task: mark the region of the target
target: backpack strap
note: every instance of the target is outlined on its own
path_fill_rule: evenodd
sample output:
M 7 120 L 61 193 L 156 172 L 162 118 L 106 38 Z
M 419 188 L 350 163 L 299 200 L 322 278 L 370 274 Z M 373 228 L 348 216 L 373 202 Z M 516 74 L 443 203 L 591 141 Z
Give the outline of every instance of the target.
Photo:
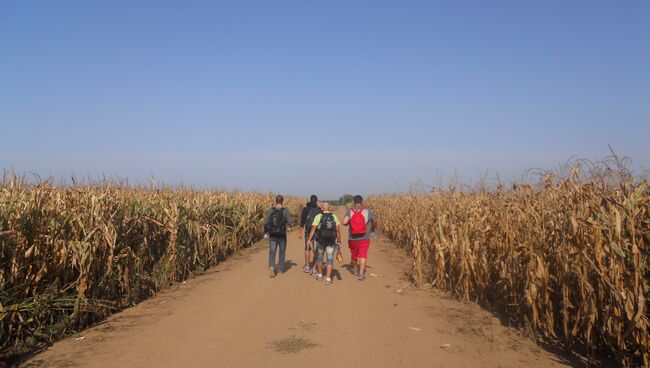
M 352 207 L 351 210 L 351 212 L 356 213 L 362 213 L 363 215 L 363 211 L 366 209 L 363 207 L 362 207 L 359 209 L 354 208 L 356 207 Z
M 353 207 L 352 208 L 351 210 L 352 212 L 350 216 L 351 218 L 352 216 L 352 214 L 361 214 L 361 216 L 363 216 L 365 222 L 367 223 L 368 221 L 369 214 L 365 214 L 364 211 L 366 211 L 366 208 L 364 207 L 357 209 Z

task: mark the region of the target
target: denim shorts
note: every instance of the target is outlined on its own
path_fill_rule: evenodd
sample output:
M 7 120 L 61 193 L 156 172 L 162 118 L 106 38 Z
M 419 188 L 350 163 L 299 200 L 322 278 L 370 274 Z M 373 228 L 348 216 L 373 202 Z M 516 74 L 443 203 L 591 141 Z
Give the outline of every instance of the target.
M 324 256 L 326 256 L 326 264 L 329 266 L 333 265 L 333 262 L 337 248 L 336 244 L 324 245 L 320 245 L 319 243 L 319 246 L 315 249 L 317 249 L 318 255 L 317 262 L 322 263 L 323 261 Z

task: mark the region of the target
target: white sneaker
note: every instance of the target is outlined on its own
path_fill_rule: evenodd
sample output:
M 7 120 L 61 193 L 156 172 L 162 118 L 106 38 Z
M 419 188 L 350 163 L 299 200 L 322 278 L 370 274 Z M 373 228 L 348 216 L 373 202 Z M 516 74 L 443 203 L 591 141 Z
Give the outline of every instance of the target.
M 327 276 L 325 284 L 328 285 L 332 285 L 332 280 L 329 276 L 328 278 Z
M 320 274 L 319 273 L 316 277 L 316 280 L 320 282 L 321 281 L 322 281 L 323 276 Z

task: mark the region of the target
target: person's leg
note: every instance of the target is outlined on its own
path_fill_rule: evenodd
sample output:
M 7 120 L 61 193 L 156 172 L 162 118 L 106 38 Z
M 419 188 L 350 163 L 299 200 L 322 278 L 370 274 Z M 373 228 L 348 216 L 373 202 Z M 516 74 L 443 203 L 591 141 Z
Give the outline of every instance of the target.
M 365 278 L 366 263 L 367 259 L 365 258 L 359 258 L 359 277 L 363 278 L 364 276 Z
M 350 264 L 352 268 L 352 271 L 354 275 L 358 275 L 359 271 L 358 258 L 358 242 L 353 240 L 349 240 L 348 243 L 351 254 L 351 260 Z
M 312 257 L 310 265 L 311 266 L 312 274 L 316 273 L 316 265 L 318 257 L 318 242 L 315 240 L 313 240 L 312 251 Z
M 305 272 L 309 272 L 310 266 L 309 267 L 310 261 L 310 256 L 312 252 L 310 250 L 306 249 L 304 253 L 304 257 L 305 261 L 304 263 L 303 270 Z
M 306 232 L 305 233 L 304 242 L 305 240 L 304 255 L 305 263 L 303 267 L 303 271 L 305 272 L 309 272 L 310 268 L 310 264 L 311 260 L 310 260 L 312 252 L 308 247 L 307 244 L 309 234 L 310 233 Z
M 318 248 L 318 255 L 316 263 L 317 274 L 317 278 L 320 280 L 322 277 L 322 266 L 324 253 L 324 249 L 322 245 L 320 244 L 319 243 L 317 250 Z
M 275 256 L 277 248 L 277 243 L 276 239 L 272 238 L 269 238 L 269 256 L 268 261 L 270 273 L 270 276 L 273 277 L 275 276 L 274 268 L 275 264 Z
M 334 252 L 334 247 L 335 246 L 331 245 L 326 247 L 326 253 L 327 257 L 326 262 L 326 275 L 328 283 L 331 283 L 332 270 L 333 266 Z
M 280 239 L 278 240 L 279 248 L 279 259 L 278 272 L 284 272 L 285 268 L 285 258 L 286 252 L 287 240 L 285 239 Z
M 359 274 L 359 279 L 362 280 L 365 278 L 366 265 L 367 261 L 368 251 L 370 244 L 370 240 L 359 241 L 359 249 L 358 253 L 359 257 L 359 267 L 360 265 Z

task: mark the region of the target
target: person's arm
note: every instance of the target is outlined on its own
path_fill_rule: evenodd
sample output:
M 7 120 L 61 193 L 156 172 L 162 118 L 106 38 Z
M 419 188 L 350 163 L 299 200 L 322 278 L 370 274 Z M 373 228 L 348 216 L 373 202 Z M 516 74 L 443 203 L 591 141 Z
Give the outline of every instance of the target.
M 301 213 L 300 224 L 300 228 L 298 232 L 298 235 L 299 239 L 303 239 L 304 234 L 307 228 L 306 220 L 308 215 L 309 207 L 304 207 Z
M 337 244 L 341 245 L 341 234 L 340 225 L 337 224 L 336 228 L 337 234 Z
M 347 210 L 342 222 L 343 226 L 347 226 L 349 224 L 350 218 L 350 210 Z
M 287 226 L 291 226 L 293 224 L 291 216 L 289 211 L 288 208 L 284 208 L 284 214 L 287 224 Z
M 300 223 L 299 226 L 304 229 L 306 225 L 306 221 L 308 213 L 309 207 L 304 207 L 301 213 Z
M 311 248 L 313 244 L 313 239 L 315 232 L 318 226 L 314 225 L 312 227 L 309 235 L 307 244 L 309 248 Z
M 265 216 L 264 221 L 264 228 L 265 232 L 267 231 L 270 220 L 270 217 L 272 209 L 268 210 Z

